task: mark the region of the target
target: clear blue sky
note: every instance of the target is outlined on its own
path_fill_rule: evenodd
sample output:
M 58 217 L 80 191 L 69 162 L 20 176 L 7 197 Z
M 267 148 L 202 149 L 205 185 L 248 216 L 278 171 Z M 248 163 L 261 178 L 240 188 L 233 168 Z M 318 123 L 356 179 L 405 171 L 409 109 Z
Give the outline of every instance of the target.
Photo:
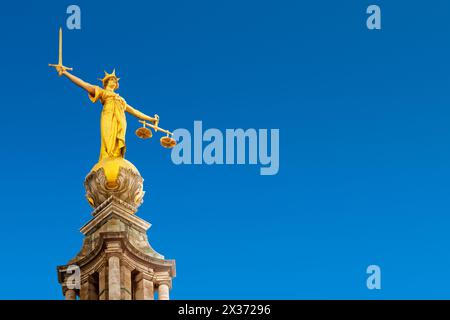
M 82 30 L 64 30 L 64 61 L 79 77 L 92 82 L 115 67 L 122 80 L 119 92 L 133 106 L 149 114 L 158 113 L 167 128 L 192 128 L 194 120 L 202 120 L 205 128 L 280 128 L 280 172 L 274 176 L 260 176 L 258 166 L 176 166 L 170 161 L 170 153 L 154 141 L 139 140 L 133 133 L 139 122 L 128 116 L 127 155 L 144 176 L 147 195 L 138 215 L 154 224 L 148 234 L 154 249 L 177 261 L 177 276 L 171 296 L 175 299 L 186 299 L 415 298 L 450 298 L 450 32 L 449 1 L 75 1 L 82 9 Z M 56 266 L 67 262 L 81 248 L 82 236 L 78 229 L 89 220 L 91 210 L 84 197 L 83 179 L 98 159 L 100 104 L 92 105 L 85 94 L 46 65 L 56 62 L 58 26 L 65 24 L 67 1 L 2 2 L 0 13 L 1 115 L 1 211 L 0 298 L 39 299 L 61 299 L 61 290 L 57 281 Z M 368 31 L 365 25 L 367 5 L 376 3 L 382 10 L 382 31 Z M 365 285 L 367 265 L 376 264 L 382 268 L 382 291 L 369 291 Z

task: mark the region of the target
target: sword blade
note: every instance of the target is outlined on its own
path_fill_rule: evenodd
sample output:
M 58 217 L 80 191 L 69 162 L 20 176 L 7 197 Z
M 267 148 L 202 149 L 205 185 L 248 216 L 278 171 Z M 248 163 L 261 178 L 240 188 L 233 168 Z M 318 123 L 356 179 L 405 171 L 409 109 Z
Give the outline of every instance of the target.
M 62 55 L 62 29 L 60 26 L 59 33 L 59 57 L 58 64 L 61 65 L 63 64 Z

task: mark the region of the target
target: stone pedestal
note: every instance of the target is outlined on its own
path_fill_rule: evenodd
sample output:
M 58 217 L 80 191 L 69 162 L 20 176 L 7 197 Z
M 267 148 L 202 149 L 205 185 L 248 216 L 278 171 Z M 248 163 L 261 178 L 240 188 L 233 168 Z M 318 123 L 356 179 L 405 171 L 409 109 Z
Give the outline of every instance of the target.
M 67 300 L 75 300 L 77 296 L 82 300 L 154 300 L 154 291 L 158 292 L 159 299 L 169 299 L 169 291 L 172 287 L 172 280 L 176 275 L 175 260 L 167 260 L 150 246 L 147 236 L 147 232 L 151 224 L 136 216 L 137 206 L 142 202 L 142 178 L 136 176 L 136 171 L 120 168 L 118 175 L 118 187 L 110 192 L 110 196 L 99 205 L 98 199 L 104 199 L 109 189 L 105 187 L 104 173 L 101 167 L 98 171 L 91 172 L 86 179 L 85 185 L 89 202 L 95 209 L 92 214 L 93 218 L 83 226 L 80 230 L 85 236 L 81 250 L 68 264 L 57 267 L 58 280 L 62 287 L 63 293 Z M 123 187 L 124 183 L 133 186 L 132 193 L 129 189 Z M 97 185 L 92 181 L 99 181 L 102 185 Z M 101 197 L 99 192 L 95 190 L 101 190 Z M 129 179 L 134 179 L 131 184 Z

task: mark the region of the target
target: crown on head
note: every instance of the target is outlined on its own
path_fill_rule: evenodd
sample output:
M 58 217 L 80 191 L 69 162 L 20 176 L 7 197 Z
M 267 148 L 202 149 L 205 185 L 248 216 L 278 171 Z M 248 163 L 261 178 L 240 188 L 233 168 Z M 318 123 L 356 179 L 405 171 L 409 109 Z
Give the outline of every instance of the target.
M 106 83 L 109 79 L 114 78 L 115 78 L 117 82 L 116 90 L 119 86 L 119 82 L 120 78 L 117 77 L 115 73 L 115 68 L 110 74 L 105 71 L 104 70 L 105 75 L 103 79 L 101 79 L 99 78 L 98 80 L 102 81 L 103 85 L 104 88 Z

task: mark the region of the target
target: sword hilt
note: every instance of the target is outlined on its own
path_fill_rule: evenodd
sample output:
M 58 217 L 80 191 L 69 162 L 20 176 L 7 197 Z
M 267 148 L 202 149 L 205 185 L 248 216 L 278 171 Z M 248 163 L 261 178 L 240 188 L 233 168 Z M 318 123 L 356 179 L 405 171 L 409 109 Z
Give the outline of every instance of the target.
M 62 72 L 58 71 L 59 76 L 60 76 L 64 73 L 63 72 L 68 70 L 72 71 L 73 69 L 74 68 L 67 67 L 60 64 L 49 64 L 50 67 L 54 67 L 56 70 L 58 67 L 61 68 L 63 71 Z

